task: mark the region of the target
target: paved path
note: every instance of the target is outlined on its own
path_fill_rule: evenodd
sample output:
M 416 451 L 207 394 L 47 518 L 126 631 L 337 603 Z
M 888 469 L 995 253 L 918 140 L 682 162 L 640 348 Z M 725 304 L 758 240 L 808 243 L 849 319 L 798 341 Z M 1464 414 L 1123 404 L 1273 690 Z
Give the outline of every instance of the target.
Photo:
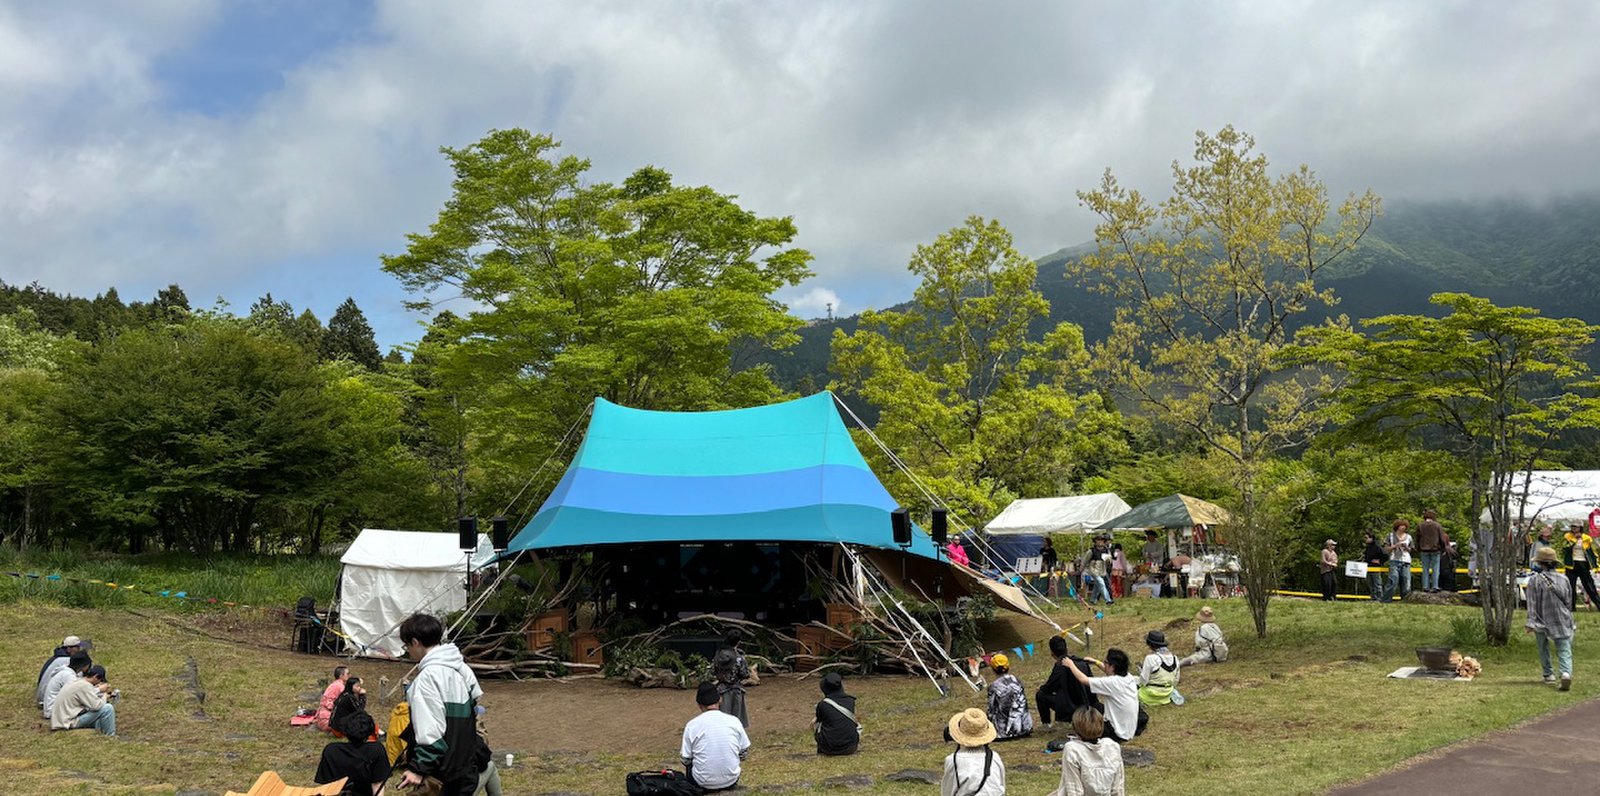
M 1344 796 L 1413 796 L 1431 793 L 1489 794 L 1532 793 L 1593 793 L 1600 778 L 1600 751 L 1595 742 L 1595 727 L 1600 725 L 1600 699 L 1593 699 L 1547 717 L 1470 742 L 1452 746 L 1414 764 L 1329 793 Z

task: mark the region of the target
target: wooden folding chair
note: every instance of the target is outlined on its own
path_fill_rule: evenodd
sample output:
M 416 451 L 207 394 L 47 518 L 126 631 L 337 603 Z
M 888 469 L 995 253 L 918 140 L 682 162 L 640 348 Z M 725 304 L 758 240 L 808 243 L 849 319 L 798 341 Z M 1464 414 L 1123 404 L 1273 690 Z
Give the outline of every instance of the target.
M 342 778 L 336 782 L 309 788 L 287 786 L 276 772 L 269 771 L 262 774 L 247 793 L 229 791 L 225 796 L 338 796 L 343 789 L 346 779 Z

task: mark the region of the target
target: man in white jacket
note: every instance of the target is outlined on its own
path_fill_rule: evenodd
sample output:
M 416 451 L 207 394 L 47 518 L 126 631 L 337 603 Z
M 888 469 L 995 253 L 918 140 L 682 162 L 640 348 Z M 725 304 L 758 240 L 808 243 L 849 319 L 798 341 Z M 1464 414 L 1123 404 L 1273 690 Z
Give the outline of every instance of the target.
M 401 624 L 399 631 L 407 655 L 419 661 L 417 674 L 406 690 L 415 742 L 409 766 L 403 775 L 402 788 L 418 787 L 430 776 L 443 784 L 440 796 L 473 796 L 478 782 L 477 754 L 476 705 L 482 691 L 474 674 L 455 645 L 443 642 L 444 627 L 437 617 L 419 613 L 411 616 Z

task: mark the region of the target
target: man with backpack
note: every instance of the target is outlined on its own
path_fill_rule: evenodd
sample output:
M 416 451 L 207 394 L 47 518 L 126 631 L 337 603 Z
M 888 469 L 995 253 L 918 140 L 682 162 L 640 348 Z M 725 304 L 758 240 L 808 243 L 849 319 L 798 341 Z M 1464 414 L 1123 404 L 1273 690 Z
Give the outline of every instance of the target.
M 398 629 L 406 654 L 419 661 L 416 675 L 407 689 L 410 724 L 415 743 L 400 788 L 420 787 L 430 777 L 441 783 L 440 796 L 472 796 L 477 789 L 480 767 L 477 763 L 479 740 L 475 725 L 476 705 L 482 693 L 476 677 L 455 644 L 443 642 L 444 628 L 439 618 L 418 612 L 405 620 Z

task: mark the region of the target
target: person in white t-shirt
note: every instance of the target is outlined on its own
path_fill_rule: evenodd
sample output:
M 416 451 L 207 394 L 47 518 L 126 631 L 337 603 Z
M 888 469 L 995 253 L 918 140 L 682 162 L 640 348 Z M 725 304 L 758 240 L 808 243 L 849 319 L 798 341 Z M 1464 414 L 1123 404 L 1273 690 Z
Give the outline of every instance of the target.
M 1390 554 L 1389 567 L 1391 578 L 1390 594 L 1403 600 L 1412 590 L 1411 551 L 1413 540 L 1409 533 L 1409 522 L 1404 519 L 1396 519 L 1393 524 L 1393 531 L 1383 549 Z
M 705 682 L 698 687 L 696 699 L 700 714 L 685 725 L 680 753 L 688 778 L 707 792 L 723 791 L 737 786 L 741 771 L 741 761 L 745 759 L 750 749 L 750 741 L 739 718 L 720 710 L 721 696 L 715 683 Z
M 1006 776 L 1004 762 L 993 750 L 991 745 L 997 736 L 997 730 L 982 708 L 969 708 L 952 716 L 947 725 L 946 734 L 950 740 L 958 744 L 958 748 L 945 758 L 940 792 L 941 796 L 1003 796 L 1006 792 Z
M 1104 662 L 1090 658 L 1084 659 L 1100 666 L 1109 676 L 1089 677 L 1076 667 L 1066 667 L 1077 680 L 1102 699 L 1105 718 L 1109 726 L 1106 736 L 1119 743 L 1125 743 L 1145 731 L 1149 716 L 1141 709 L 1138 694 L 1140 684 L 1138 677 L 1129 674 L 1130 662 L 1126 652 L 1117 648 L 1110 648 Z

